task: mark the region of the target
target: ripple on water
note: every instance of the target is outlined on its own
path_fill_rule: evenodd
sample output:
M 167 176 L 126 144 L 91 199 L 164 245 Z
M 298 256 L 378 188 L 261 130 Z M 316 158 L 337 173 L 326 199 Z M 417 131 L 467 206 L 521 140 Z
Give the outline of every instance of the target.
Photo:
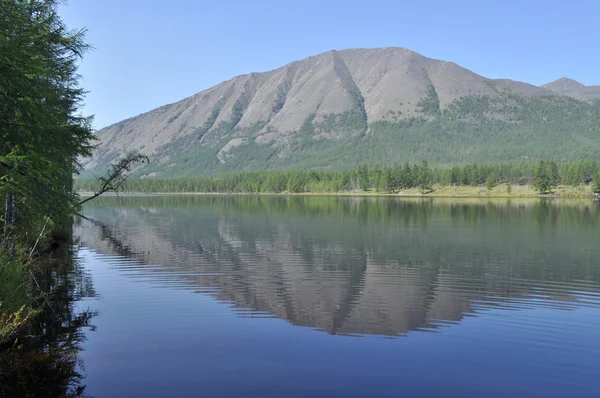
M 353 201 L 322 199 L 253 198 L 264 207 L 254 208 L 242 199 L 174 199 L 167 206 L 155 198 L 139 199 L 158 203 L 147 213 L 133 200 L 130 206 L 106 204 L 85 208 L 87 214 L 108 225 L 118 218 L 114 233 L 120 244 L 99 235 L 93 224 L 82 223 L 75 232 L 90 251 L 82 249 L 82 258 L 102 279 L 107 291 L 142 323 L 158 311 L 164 312 L 165 322 L 186 325 L 207 333 L 213 331 L 257 345 L 262 350 L 258 357 L 277 363 L 281 369 L 295 369 L 306 377 L 316 377 L 302 352 L 322 351 L 324 364 L 351 351 L 389 383 L 394 377 L 386 372 L 397 368 L 416 380 L 435 379 L 451 385 L 461 378 L 449 379 L 459 368 L 478 376 L 468 380 L 485 391 L 493 380 L 501 380 L 512 396 L 559 396 L 567 390 L 586 397 L 599 371 L 600 343 L 600 236 L 598 210 L 583 218 L 577 207 L 508 206 L 505 202 L 491 206 L 438 204 L 434 202 Z M 266 352 L 289 337 L 293 343 L 274 352 L 292 352 L 289 360 Z M 341 375 L 341 368 L 349 373 L 361 366 L 349 359 L 335 363 Z M 369 343 L 347 342 L 343 339 L 318 340 L 323 334 L 350 336 Z M 167 336 L 174 332 L 154 325 L 154 333 Z M 211 336 L 216 346 L 237 344 Z M 548 211 L 554 223 L 545 223 Z M 236 346 L 241 351 L 252 348 Z

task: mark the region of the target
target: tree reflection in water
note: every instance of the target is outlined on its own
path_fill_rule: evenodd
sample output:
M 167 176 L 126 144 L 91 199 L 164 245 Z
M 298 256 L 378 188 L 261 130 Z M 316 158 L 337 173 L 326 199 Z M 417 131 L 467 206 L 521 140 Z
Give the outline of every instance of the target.
M 43 293 L 45 304 L 28 331 L 28 335 L 20 338 L 9 346 L 0 347 L 0 397 L 79 397 L 86 396 L 84 366 L 79 357 L 86 330 L 95 330 L 90 321 L 98 313 L 89 309 L 79 309 L 77 303 L 82 298 L 95 296 L 90 277 L 84 273 L 81 265 L 75 257 L 76 253 L 70 251 L 62 254 L 61 259 L 53 259 L 51 264 L 45 265 L 43 271 L 36 275 L 35 287 L 39 286 Z

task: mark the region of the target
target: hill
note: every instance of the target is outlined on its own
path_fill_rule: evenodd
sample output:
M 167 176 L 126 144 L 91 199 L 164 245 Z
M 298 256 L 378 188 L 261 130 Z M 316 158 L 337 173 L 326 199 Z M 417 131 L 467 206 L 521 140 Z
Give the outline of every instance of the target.
M 561 95 L 569 96 L 577 99 L 586 100 L 591 100 L 600 98 L 600 86 L 586 86 L 574 80 L 567 78 L 562 78 L 544 85 L 542 87 Z
M 516 162 L 550 158 L 561 161 L 595 157 L 600 149 L 600 102 L 595 100 L 594 89 L 562 79 L 541 87 L 505 79 L 497 80 L 485 78 L 454 63 L 431 59 L 403 48 L 333 50 L 292 63 L 272 71 L 239 76 L 183 100 L 118 123 L 98 131 L 100 145 L 95 155 L 85 166 L 87 171 L 103 168 L 128 151 L 141 151 L 151 157 L 152 163 L 136 171 L 138 175 L 168 177 L 212 174 L 225 171 L 282 168 L 337 168 L 354 166 L 359 163 L 418 161 L 424 158 L 436 164 L 494 161 Z

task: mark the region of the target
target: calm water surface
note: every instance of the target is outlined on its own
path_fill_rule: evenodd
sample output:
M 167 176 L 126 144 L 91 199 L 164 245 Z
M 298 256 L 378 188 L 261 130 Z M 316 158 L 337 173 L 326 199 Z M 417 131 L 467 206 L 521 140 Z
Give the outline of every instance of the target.
M 93 288 L 92 297 L 81 299 L 77 307 L 94 311 L 93 330 L 87 330 L 80 357 L 85 365 L 87 393 L 98 397 L 233 396 L 270 397 L 326 396 L 330 397 L 397 396 L 426 397 L 600 397 L 600 207 L 592 202 L 415 200 L 390 198 L 173 196 L 133 197 L 99 199 L 83 209 L 88 218 L 76 226 L 77 257 Z

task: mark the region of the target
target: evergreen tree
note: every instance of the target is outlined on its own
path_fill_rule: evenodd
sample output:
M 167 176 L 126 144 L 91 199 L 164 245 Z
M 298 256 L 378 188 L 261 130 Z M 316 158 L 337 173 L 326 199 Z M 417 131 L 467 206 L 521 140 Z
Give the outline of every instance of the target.
M 470 169 L 469 178 L 469 184 L 467 184 L 473 186 L 477 186 L 480 184 L 479 175 L 479 170 L 477 164 L 473 164 Z
M 402 171 L 400 183 L 400 187 L 403 189 L 408 189 L 413 187 L 414 185 L 414 180 L 413 173 L 408 162 L 405 162 Z
M 299 174 L 295 173 L 290 176 L 290 179 L 288 180 L 287 189 L 288 191 L 294 193 L 299 193 L 304 191 L 304 185 L 302 180 Z
M 547 164 L 542 159 L 538 165 L 534 174 L 533 179 L 533 186 L 542 194 L 548 192 L 551 188 L 551 183 L 550 176 L 548 170 Z
M 375 164 L 371 174 L 373 175 L 371 176 L 370 180 L 373 186 L 377 192 L 381 191 L 383 183 L 382 176 L 382 171 L 381 164 L 379 162 L 375 163 Z
M 581 163 L 579 163 L 575 166 L 574 170 L 573 183 L 571 184 L 577 186 L 582 184 L 585 183 L 585 177 L 584 170 Z
M 403 175 L 402 165 L 399 163 L 392 167 L 393 188 L 394 192 L 395 191 L 399 190 L 402 186 L 402 173 Z
M 558 186 L 560 182 L 560 177 L 557 163 L 552 160 L 547 163 L 550 187 L 554 188 L 558 187 Z
M 308 172 L 301 170 L 278 171 L 274 170 L 250 171 L 237 172 L 207 177 L 164 179 L 149 178 L 132 180 L 126 184 L 126 189 L 133 192 L 281 192 L 287 189 L 315 192 L 335 192 L 356 189 L 358 185 L 358 176 L 365 173 L 365 167 L 361 165 L 359 174 L 357 169 L 341 171 L 323 170 L 314 169 Z M 482 164 L 477 167 L 479 178 L 485 177 L 484 183 L 495 186 L 501 181 L 507 181 L 509 185 L 518 180 L 522 184 L 536 174 L 535 181 L 542 181 L 544 175 L 548 176 L 548 185 L 552 168 L 549 162 L 545 162 L 543 167 L 525 163 L 520 165 Z M 421 171 L 429 169 L 423 164 L 411 167 L 406 161 L 403 166 L 399 164 L 382 168 L 381 173 L 370 172 L 371 176 L 381 174 L 379 181 L 374 183 L 378 191 L 397 192 L 399 188 L 406 189 L 419 186 L 422 175 Z M 460 167 L 430 169 L 431 173 L 430 180 L 432 184 L 451 184 L 453 173 L 461 182 L 463 174 L 470 175 L 476 166 L 472 164 Z M 567 183 L 571 171 L 585 170 L 582 175 L 594 176 L 599 168 L 595 162 L 557 165 L 562 183 Z M 92 180 L 77 180 L 77 189 L 88 191 L 95 189 Z M 476 186 L 482 185 L 476 180 Z M 536 168 L 544 171 L 536 172 Z M 512 186 L 506 190 L 512 190 Z
M 396 182 L 394 176 L 393 169 L 389 167 L 386 167 L 383 171 L 383 178 L 382 176 L 383 181 L 382 185 L 384 190 L 389 193 L 391 193 L 395 192 L 397 188 L 396 186 Z
M 363 165 L 359 165 L 357 173 L 358 175 L 358 183 L 360 187 L 363 191 L 367 191 L 369 187 L 370 183 L 369 182 L 369 170 L 367 165 L 365 164 L 361 164 Z
M 431 170 L 426 160 L 423 160 L 418 168 L 417 177 L 419 191 L 423 194 L 427 193 L 432 190 L 433 179 L 433 175 Z
M 450 182 L 449 180 L 450 185 L 457 185 L 461 183 L 461 175 L 459 167 L 455 166 L 453 167 L 452 167 L 451 171 Z
M 598 168 L 595 173 L 593 177 L 592 185 L 592 189 L 593 193 L 598 194 L 600 194 L 600 168 Z
M 375 164 L 371 174 L 373 175 L 370 179 L 370 180 L 376 192 L 381 192 L 383 189 L 383 171 L 380 163 L 379 162 L 375 163 Z
M 4 216 L 1 220 L 3 248 L 14 252 L 16 238 L 19 233 L 21 237 L 32 236 L 26 233 L 48 217 L 55 229 L 68 223 L 68 218 L 78 200 L 72 189 L 72 175 L 78 171 L 78 159 L 91 154 L 93 137 L 90 126 L 90 119 L 79 115 L 77 111 L 85 92 L 78 86 L 77 61 L 88 48 L 84 41 L 84 31 L 69 31 L 57 14 L 58 0 L 1 0 L 0 8 L 0 196 L 4 205 Z
M 281 176 L 282 175 L 271 173 L 265 180 L 262 186 L 262 191 L 266 192 L 270 192 L 277 193 L 282 192 L 286 187 L 286 183 Z
M 486 186 L 488 190 L 491 190 L 497 186 L 497 180 L 495 172 L 491 172 L 491 173 L 488 177 L 486 182 Z
M 563 176 L 563 183 L 567 184 L 568 185 L 575 185 L 573 184 L 574 178 L 574 166 L 571 164 L 569 164 L 565 166 Z

